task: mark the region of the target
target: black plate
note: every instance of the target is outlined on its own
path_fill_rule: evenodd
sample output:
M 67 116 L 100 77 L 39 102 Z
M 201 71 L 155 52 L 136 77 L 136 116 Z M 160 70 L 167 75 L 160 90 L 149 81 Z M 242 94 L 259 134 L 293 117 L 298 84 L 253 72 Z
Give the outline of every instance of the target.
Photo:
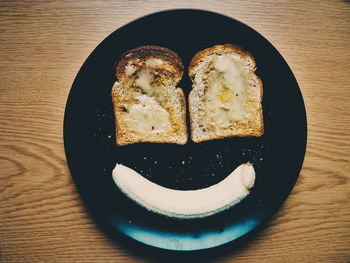
M 211 12 L 196 10 L 171 10 L 146 16 L 130 23 L 112 33 L 96 48 L 84 63 L 73 84 L 67 103 L 64 122 L 64 140 L 67 159 L 72 176 L 77 187 L 92 214 L 114 235 L 119 232 L 148 245 L 171 250 L 199 250 L 218 246 L 237 239 L 250 232 L 275 213 L 287 197 L 295 183 L 300 171 L 305 153 L 307 130 L 305 108 L 298 85 L 289 67 L 279 53 L 265 38 L 248 26 L 228 17 Z M 264 87 L 263 108 L 265 127 L 265 134 L 259 138 L 234 138 L 205 142 L 197 144 L 190 142 L 183 146 L 168 144 L 138 144 L 121 147 L 115 146 L 115 132 L 113 111 L 110 93 L 112 86 L 116 79 L 114 65 L 119 56 L 127 50 L 143 45 L 158 45 L 172 49 L 180 55 L 187 69 L 189 62 L 196 52 L 213 45 L 233 43 L 242 47 L 254 55 L 257 63 L 257 75 L 262 79 Z M 169 218 L 147 211 L 122 195 L 113 182 L 111 172 L 117 162 L 122 163 L 134 169 L 150 180 L 164 186 L 176 189 L 199 189 L 219 182 L 240 164 L 248 161 L 254 164 L 256 172 L 256 184 L 251 193 L 244 201 L 227 211 L 204 219 L 181 220 Z M 186 71 L 180 85 L 187 96 L 192 87 Z

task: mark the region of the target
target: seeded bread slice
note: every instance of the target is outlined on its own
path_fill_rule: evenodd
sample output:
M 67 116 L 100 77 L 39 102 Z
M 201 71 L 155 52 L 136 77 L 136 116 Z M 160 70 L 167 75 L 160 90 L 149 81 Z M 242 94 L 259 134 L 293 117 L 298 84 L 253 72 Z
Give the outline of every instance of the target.
M 256 65 L 254 57 L 246 51 L 239 47 L 231 44 L 217 45 L 198 52 L 193 58 L 189 67 L 189 75 L 192 80 L 192 89 L 189 95 L 189 111 L 190 119 L 191 137 L 194 142 L 198 142 L 229 137 L 236 136 L 261 136 L 264 132 L 262 105 L 263 84 L 259 77 L 255 74 L 256 69 Z
M 112 89 L 112 97 L 114 109 L 116 129 L 116 145 L 124 145 L 141 142 L 185 144 L 187 142 L 186 109 L 185 97 L 183 91 L 176 86 L 181 79 L 183 74 L 183 65 L 179 56 L 174 52 L 164 47 L 152 46 L 143 46 L 130 50 L 122 55 L 116 65 L 116 77 L 119 79 L 115 83 Z

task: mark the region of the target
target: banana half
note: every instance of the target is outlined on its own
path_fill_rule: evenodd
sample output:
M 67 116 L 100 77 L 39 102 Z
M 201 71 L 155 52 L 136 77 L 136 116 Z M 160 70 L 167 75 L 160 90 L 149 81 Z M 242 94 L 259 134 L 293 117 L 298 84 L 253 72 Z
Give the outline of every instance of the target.
M 249 189 L 254 186 L 255 178 L 255 171 L 251 163 L 246 163 L 239 166 L 228 176 L 220 182 L 209 187 L 197 190 L 176 190 L 163 187 L 148 180 L 132 169 L 121 164 L 117 164 L 113 171 L 113 179 L 119 189 L 128 197 L 149 210 L 166 216 L 184 219 L 197 218 L 201 218 L 209 216 L 225 210 L 238 203 L 249 194 Z

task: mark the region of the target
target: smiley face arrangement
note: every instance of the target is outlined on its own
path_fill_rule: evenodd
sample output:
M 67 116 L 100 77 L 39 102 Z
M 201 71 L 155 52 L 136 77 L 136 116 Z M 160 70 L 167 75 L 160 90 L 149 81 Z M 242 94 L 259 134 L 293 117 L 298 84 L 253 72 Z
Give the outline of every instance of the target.
M 116 135 L 116 145 L 121 146 L 141 142 L 186 144 L 188 139 L 186 116 L 186 100 L 183 90 L 176 87 L 183 75 L 184 67 L 180 57 L 174 52 L 166 48 L 157 46 L 143 46 L 124 53 L 116 64 L 116 74 L 117 80 L 112 89 L 112 97 L 115 117 Z M 218 45 L 202 50 L 195 55 L 190 63 L 188 71 L 193 84 L 188 100 L 190 131 L 190 136 L 193 142 L 198 143 L 204 141 L 231 137 L 256 136 L 261 136 L 264 132 L 262 108 L 262 83 L 259 77 L 255 74 L 256 64 L 253 56 L 239 47 L 231 44 Z M 128 197 L 149 210 L 167 216 L 185 219 L 206 217 L 223 211 L 238 203 L 247 196 L 255 181 L 255 171 L 250 162 L 239 166 L 222 181 L 209 187 L 197 190 L 176 190 L 163 187 L 151 182 L 133 170 L 118 163 L 113 171 L 113 179 L 119 189 Z

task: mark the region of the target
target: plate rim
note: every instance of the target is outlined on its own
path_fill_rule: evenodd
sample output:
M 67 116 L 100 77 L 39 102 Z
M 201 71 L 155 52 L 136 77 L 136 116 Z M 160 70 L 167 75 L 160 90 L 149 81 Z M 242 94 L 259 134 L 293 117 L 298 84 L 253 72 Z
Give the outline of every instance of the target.
M 284 58 L 271 42 L 253 28 L 247 25 L 247 24 L 225 14 L 202 9 L 186 8 L 176 8 L 174 9 L 168 9 L 149 13 L 133 19 L 127 23 L 119 27 L 113 31 L 98 44 L 84 61 L 75 77 L 70 89 L 66 102 L 64 116 L 63 131 L 64 147 L 66 159 L 70 174 L 76 187 L 84 202 L 83 202 L 89 213 L 89 215 L 96 219 L 97 217 L 93 208 L 88 205 L 87 199 L 81 188 L 73 175 L 72 168 L 73 165 L 69 161 L 71 153 L 67 144 L 68 139 L 66 138 L 68 133 L 67 122 L 68 116 L 69 114 L 67 109 L 73 93 L 73 87 L 76 85 L 77 79 L 86 63 L 94 54 L 96 50 L 100 48 L 103 43 L 109 39 L 119 31 L 126 28 L 131 24 L 142 19 L 165 13 L 188 12 L 195 12 L 223 17 L 234 21 L 242 26 L 246 27 L 253 31 L 261 37 L 269 44 L 283 61 L 288 68 L 296 84 L 296 91 L 301 100 L 301 104 L 303 108 L 303 114 L 305 126 L 303 148 L 303 155 L 297 168 L 298 172 L 294 178 L 291 186 L 280 199 L 280 203 L 273 208 L 259 223 L 248 231 L 226 242 L 214 246 L 192 249 L 174 249 L 150 244 L 134 238 L 119 229 L 114 229 L 116 230 L 128 239 L 139 242 L 147 247 L 149 246 L 155 248 L 163 250 L 180 252 L 195 251 L 214 249 L 224 246 L 230 243 L 240 242 L 243 239 L 267 223 L 281 208 L 294 188 L 301 173 L 306 154 L 308 132 L 307 117 L 305 103 L 299 84 L 289 65 Z M 107 221 L 104 222 L 108 225 Z

